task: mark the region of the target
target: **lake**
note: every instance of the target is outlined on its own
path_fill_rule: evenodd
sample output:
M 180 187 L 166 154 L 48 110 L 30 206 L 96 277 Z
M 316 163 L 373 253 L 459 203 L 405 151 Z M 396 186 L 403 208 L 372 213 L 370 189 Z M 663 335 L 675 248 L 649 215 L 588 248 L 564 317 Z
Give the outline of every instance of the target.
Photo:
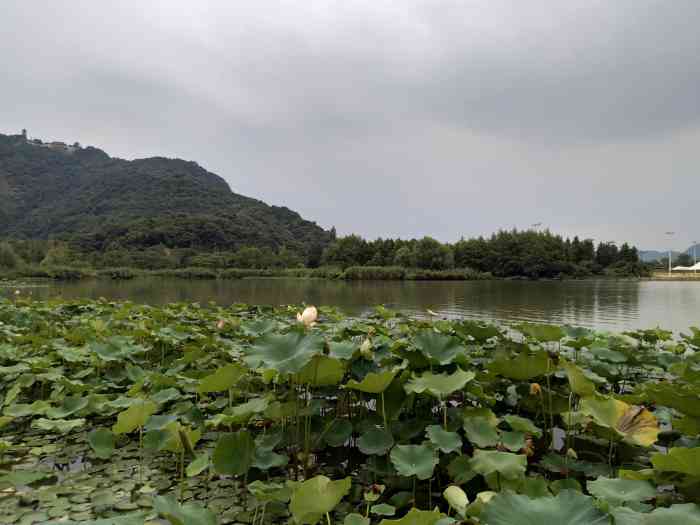
M 212 301 L 225 306 L 237 302 L 274 305 L 300 303 L 337 306 L 350 315 L 361 315 L 377 304 L 400 310 L 410 315 L 425 316 L 427 308 L 450 318 L 460 317 L 508 322 L 523 321 L 565 323 L 599 329 L 619 331 L 627 329 L 660 327 L 685 332 L 689 326 L 700 326 L 700 282 L 621 281 L 609 280 L 563 281 L 499 281 L 433 282 L 395 281 L 339 281 L 310 279 L 260 278 L 237 280 L 191 280 L 148 277 L 124 281 L 100 279 L 71 282 L 41 283 L 22 289 L 22 293 L 38 298 L 60 297 L 67 298 L 104 298 L 154 304 L 183 301 L 205 303 Z M 11 296 L 15 288 L 0 287 L 0 295 Z

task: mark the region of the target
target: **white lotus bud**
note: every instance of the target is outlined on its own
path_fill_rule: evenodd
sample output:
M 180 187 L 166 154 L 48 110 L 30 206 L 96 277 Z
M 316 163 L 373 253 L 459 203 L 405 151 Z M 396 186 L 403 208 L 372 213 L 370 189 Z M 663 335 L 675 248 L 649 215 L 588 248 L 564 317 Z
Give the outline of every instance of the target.
M 315 306 L 310 306 L 305 308 L 303 312 L 297 314 L 297 321 L 301 322 L 307 327 L 312 326 L 316 321 L 318 317 L 318 312 Z
M 460 516 L 465 516 L 466 508 L 469 503 L 467 495 L 459 486 L 452 485 L 444 489 L 443 496 L 450 506 L 456 510 Z

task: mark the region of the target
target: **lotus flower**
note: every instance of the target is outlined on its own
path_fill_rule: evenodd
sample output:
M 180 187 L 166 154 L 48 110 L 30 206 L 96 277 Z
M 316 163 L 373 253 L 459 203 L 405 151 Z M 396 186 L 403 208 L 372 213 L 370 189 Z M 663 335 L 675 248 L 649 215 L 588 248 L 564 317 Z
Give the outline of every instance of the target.
M 223 330 L 223 329 L 225 326 L 225 321 L 222 319 L 218 321 L 216 326 L 218 330 Z
M 15 295 L 20 295 L 21 293 L 21 291 L 19 290 L 15 290 Z
M 318 312 L 316 306 L 310 306 L 306 307 L 302 313 L 297 313 L 297 321 L 303 323 L 306 327 L 310 327 L 314 325 L 318 317 Z
M 531 384 L 530 385 L 530 395 L 534 396 L 537 395 L 541 395 L 542 391 L 541 386 L 537 383 L 533 383 Z

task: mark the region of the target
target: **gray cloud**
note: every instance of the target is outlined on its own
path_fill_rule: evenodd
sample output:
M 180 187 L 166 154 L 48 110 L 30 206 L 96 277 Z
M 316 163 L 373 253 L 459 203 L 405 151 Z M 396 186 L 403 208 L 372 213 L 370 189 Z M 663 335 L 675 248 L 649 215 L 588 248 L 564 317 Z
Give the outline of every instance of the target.
M 520 2 L 515 0 L 302 2 L 124 2 L 60 1 L 38 4 L 10 0 L 3 3 L 0 30 L 3 66 L 0 70 L 0 111 L 4 133 L 27 127 L 32 135 L 99 145 L 114 155 L 130 158 L 159 154 L 188 158 L 225 177 L 236 191 L 290 207 L 325 226 L 373 237 L 431 235 L 447 240 L 540 221 L 562 232 L 663 248 L 665 229 L 677 230 L 680 247 L 699 235 L 687 230 L 695 219 L 700 178 L 695 173 L 700 157 L 700 34 L 696 27 L 700 6 L 695 0 L 642 0 L 551 2 Z

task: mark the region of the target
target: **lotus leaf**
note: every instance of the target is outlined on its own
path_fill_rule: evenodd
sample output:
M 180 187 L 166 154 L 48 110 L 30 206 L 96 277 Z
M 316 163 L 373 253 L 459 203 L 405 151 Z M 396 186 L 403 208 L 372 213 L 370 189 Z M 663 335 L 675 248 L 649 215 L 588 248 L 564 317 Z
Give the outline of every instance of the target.
M 193 477 L 198 475 L 210 466 L 210 459 L 209 455 L 205 453 L 198 456 L 187 466 L 186 471 L 186 475 L 189 477 Z
M 171 496 L 156 496 L 153 500 L 153 508 L 173 525 L 217 525 L 218 521 L 215 514 L 211 511 L 198 505 L 192 503 L 181 505 Z
M 508 480 L 514 480 L 524 474 L 527 464 L 527 457 L 523 455 L 497 451 L 479 450 L 474 450 L 474 455 L 469 463 L 470 466 L 473 471 L 484 476 L 494 473 L 498 473 Z
M 448 453 L 461 450 L 462 444 L 462 440 L 458 433 L 444 430 L 440 425 L 431 425 L 426 428 L 426 434 L 431 443 L 441 450 L 444 453 Z
M 445 517 L 445 515 L 436 510 L 430 511 L 426 511 L 413 508 L 402 518 L 394 520 L 384 519 L 380 522 L 380 525 L 435 525 L 441 519 Z
M 522 323 L 516 327 L 520 332 L 527 336 L 535 339 L 540 342 L 556 342 L 561 340 L 566 335 L 564 331 L 561 327 L 555 325 L 528 323 Z
M 370 525 L 370 519 L 356 513 L 351 513 L 346 516 L 344 520 L 343 525 Z
M 667 508 L 658 508 L 648 513 L 641 513 L 625 507 L 618 507 L 612 510 L 612 514 L 616 525 L 700 525 L 700 506 L 691 503 L 685 504 L 677 504 Z
M 238 364 L 231 364 L 219 368 L 212 374 L 204 377 L 200 380 L 198 388 L 198 393 L 206 393 L 226 391 L 234 386 L 246 373 L 246 369 Z
M 253 464 L 254 454 L 254 442 L 249 432 L 245 430 L 238 431 L 240 432 L 222 435 L 219 439 L 213 454 L 212 462 L 215 470 L 218 474 L 237 475 L 242 475 L 246 473 Z
M 14 404 L 5 408 L 4 413 L 6 416 L 15 417 L 23 417 L 31 415 L 33 416 L 38 415 L 44 415 L 51 407 L 49 402 L 41 400 L 37 400 L 30 404 Z
M 396 374 L 396 370 L 389 370 L 387 371 L 377 373 L 371 372 L 366 375 L 361 382 L 350 380 L 346 383 L 345 387 L 351 389 L 358 390 L 367 393 L 378 394 L 384 392 L 389 386 L 393 380 Z
M 394 440 L 392 434 L 385 429 L 375 428 L 371 428 L 361 435 L 357 443 L 361 452 L 368 455 L 385 455 L 394 444 Z
M 612 429 L 627 442 L 641 446 L 647 447 L 652 445 L 657 439 L 659 432 L 658 422 L 652 413 L 645 408 L 631 405 L 617 399 L 600 396 L 581 399 L 580 412 L 591 417 L 598 425 Z
M 651 455 L 651 461 L 655 470 L 662 472 L 676 472 L 698 477 L 700 476 L 700 447 L 690 448 L 675 447 L 670 449 L 667 454 L 656 453 Z
M 289 461 L 289 457 L 285 455 L 276 453 L 271 450 L 256 448 L 255 450 L 253 466 L 261 470 L 268 470 L 272 468 L 284 467 Z
M 507 355 L 500 355 L 490 364 L 489 369 L 494 373 L 511 379 L 523 381 L 532 379 L 546 374 L 553 371 L 553 366 L 547 353 L 543 351 L 538 351 L 534 353 L 521 352 L 514 359 Z
M 144 426 L 150 417 L 157 409 L 158 405 L 151 401 L 141 400 L 128 407 L 125 411 L 118 414 L 117 421 L 113 426 L 112 431 L 116 434 L 123 434 L 132 432 L 138 428 Z
M 63 419 L 85 408 L 88 404 L 88 397 L 65 397 L 62 406 L 57 408 L 51 408 L 46 411 L 47 417 L 54 419 Z
M 247 485 L 248 491 L 260 502 L 265 503 L 274 501 L 283 502 L 289 501 L 291 494 L 291 488 L 281 483 L 265 483 L 259 480 L 257 480 Z
M 320 475 L 299 484 L 294 490 L 292 494 L 289 508 L 294 518 L 295 522 L 301 525 L 315 525 L 326 513 L 330 513 L 350 491 L 351 483 L 351 478 L 347 477 L 341 480 L 334 481 L 324 476 Z
M 329 356 L 337 359 L 350 360 L 353 356 L 355 352 L 359 349 L 359 345 L 356 344 L 349 341 L 344 341 L 340 342 L 328 342 L 329 352 Z
M 465 418 L 463 424 L 463 428 L 467 437 L 471 443 L 480 448 L 495 447 L 499 441 L 499 433 L 496 427 L 491 424 L 486 418 L 480 417 Z
M 593 395 L 595 392 L 595 386 L 592 381 L 587 378 L 579 367 L 572 363 L 564 361 L 563 366 L 566 372 L 570 385 L 571 391 L 580 396 L 584 397 Z
M 338 359 L 322 355 L 318 355 L 313 357 L 311 361 L 304 366 L 300 373 L 296 375 L 295 380 L 296 382 L 313 386 L 327 386 L 339 384 L 342 380 L 345 373 L 345 365 Z
M 51 473 L 16 470 L 9 473 L 4 473 L 0 472 L 0 489 L 2 489 L 9 486 L 16 487 L 29 485 L 38 481 L 51 477 Z
M 571 490 L 563 490 L 556 497 L 532 499 L 527 496 L 514 494 L 509 492 L 498 494 L 490 500 L 480 515 L 480 521 L 486 525 L 540 525 L 546 523 L 561 525 L 609 525 L 610 521 L 609 517 L 596 508 L 592 498 Z
M 85 426 L 86 420 L 82 418 L 68 420 L 60 419 L 56 419 L 52 420 L 43 418 L 32 420 L 31 427 L 33 428 L 50 431 L 56 431 L 64 434 L 76 429 Z
M 101 459 L 108 459 L 113 453 L 115 446 L 115 436 L 109 429 L 93 429 L 88 435 L 88 441 L 96 456 Z
M 542 430 L 533 423 L 530 419 L 524 418 L 520 416 L 510 414 L 503 417 L 503 418 L 513 430 L 531 434 L 535 436 L 542 436 Z
M 618 479 L 613 479 L 604 477 L 600 477 L 595 480 L 587 482 L 587 491 L 598 499 L 603 500 L 614 506 L 618 506 L 628 502 L 639 502 L 653 498 L 657 495 L 656 490 L 649 482 L 640 480 Z
M 384 503 L 381 504 L 373 505 L 369 511 L 373 514 L 383 516 L 393 516 L 397 510 L 394 506 Z
M 439 399 L 441 399 L 461 389 L 470 381 L 475 378 L 475 373 L 464 371 L 459 368 L 452 374 L 434 374 L 430 372 L 426 372 L 420 376 L 413 375 L 404 387 L 407 393 L 415 393 L 419 394 L 425 392 Z
M 334 420 L 328 430 L 324 433 L 323 438 L 328 445 L 332 447 L 336 447 L 343 446 L 352 435 L 353 429 L 352 423 L 348 420 L 343 419 L 341 420 Z
M 424 445 L 397 445 L 392 448 L 390 456 L 392 464 L 400 475 L 408 477 L 415 476 L 420 480 L 424 480 L 431 477 L 435 466 L 439 463 L 437 455 L 432 447 Z
M 317 335 L 305 335 L 299 332 L 291 332 L 287 334 L 269 334 L 265 336 L 254 346 L 247 350 L 245 360 L 253 369 L 260 366 L 273 369 L 280 373 L 286 374 L 290 373 L 294 374 L 300 372 L 313 356 L 322 353 L 324 346 L 324 338 Z
M 431 330 L 425 330 L 416 335 L 414 342 L 416 346 L 431 362 L 441 365 L 446 365 L 452 363 L 459 354 L 465 351 L 458 338 L 444 335 Z

